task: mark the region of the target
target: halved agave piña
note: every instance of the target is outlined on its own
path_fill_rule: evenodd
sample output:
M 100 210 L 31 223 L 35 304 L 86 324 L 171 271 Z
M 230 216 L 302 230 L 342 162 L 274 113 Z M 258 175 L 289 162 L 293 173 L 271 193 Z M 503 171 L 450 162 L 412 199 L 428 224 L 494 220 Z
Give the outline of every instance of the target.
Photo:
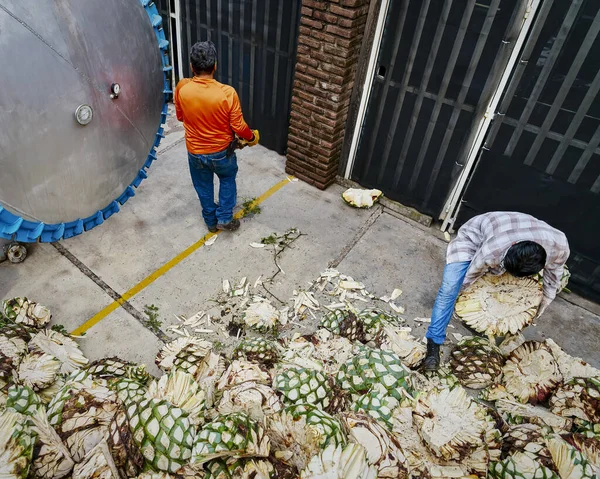
M 1 311 L 7 318 L 16 323 L 35 328 L 42 328 L 50 322 L 51 314 L 48 308 L 38 303 L 29 300 L 25 297 L 20 297 L 2 301 L 1 306 Z
M 530 278 L 517 278 L 507 273 L 497 276 L 488 273 L 463 290 L 457 300 L 455 307 L 455 314 L 469 326 L 478 332 L 491 336 L 500 336 L 517 333 L 532 322 L 536 314 L 542 298 L 542 289 L 538 282 Z
M 30 416 L 42 409 L 45 409 L 40 398 L 31 387 L 24 385 L 13 385 L 8 388 L 7 395 L 7 400 L 5 406 L 8 409 L 12 409 L 17 412 L 25 415 Z
M 548 438 L 547 443 L 555 465 L 561 479 L 597 479 L 599 471 L 591 464 L 583 454 L 564 440 L 559 435 Z
M 425 396 L 419 398 L 414 408 L 413 417 L 416 428 L 420 436 L 431 451 L 437 456 L 446 460 L 463 460 L 476 450 L 482 443 L 488 428 L 487 411 L 471 399 L 463 388 L 459 386 L 452 389 L 432 390 Z
M 559 479 L 559 476 L 550 469 L 539 462 L 534 454 L 526 452 L 517 452 L 500 461 L 491 464 L 489 470 L 488 477 L 492 479 Z
M 189 420 L 194 424 L 199 424 L 203 422 L 203 413 L 206 409 L 206 394 L 195 380 L 191 374 L 175 368 L 168 374 L 164 375 L 158 380 L 153 381 L 149 386 L 146 396 L 157 401 L 166 400 L 174 406 L 182 409 L 187 412 Z
M 300 479 L 377 479 L 377 469 L 369 464 L 366 458 L 366 451 L 361 445 L 350 443 L 344 447 L 331 445 L 326 448 L 312 458 L 305 469 L 300 472 Z
M 234 413 L 217 417 L 214 421 L 204 425 L 198 433 L 194 443 L 191 460 L 191 464 L 202 464 L 216 458 L 223 457 L 268 457 L 270 450 L 269 438 L 261 425 L 251 419 L 244 413 Z
M 367 341 L 367 334 L 365 326 L 361 318 L 358 317 L 353 311 L 341 309 L 335 309 L 324 315 L 320 323 L 320 327 L 326 329 L 331 332 L 346 338 L 351 341 L 358 341 L 364 343 Z
M 355 188 L 350 188 L 343 192 L 342 197 L 345 202 L 349 205 L 358 208 L 368 208 L 372 207 L 374 203 L 378 201 L 383 194 L 379 189 L 370 189 L 370 190 Z
M 222 391 L 222 395 L 217 407 L 218 412 L 223 415 L 238 412 L 245 412 L 252 419 L 259 422 L 263 421 L 265 417 L 273 414 L 283 409 L 283 404 L 274 390 L 269 386 L 251 381 L 246 381 L 230 387 Z
M 553 413 L 561 416 L 578 418 L 593 423 L 600 423 L 600 377 L 596 378 L 575 378 L 560 386 L 554 393 L 550 399 L 550 409 Z
M 505 360 L 499 349 L 486 338 L 478 337 L 466 337 L 460 341 L 451 353 L 450 366 L 454 374 L 459 380 L 463 386 L 473 389 L 482 389 L 491 385 L 500 378 Z
M 143 385 L 132 379 L 124 378 L 120 378 L 109 382 L 109 387 L 116 392 L 118 397 L 124 404 L 127 408 L 132 403 L 138 402 L 146 398 L 147 390 L 146 386 Z
M 562 376 L 551 352 L 544 342 L 528 341 L 511 353 L 502 370 L 503 374 L 503 383 L 509 393 L 523 403 L 530 402 L 534 404 L 545 401 L 562 381 Z
M 70 373 L 87 365 L 89 361 L 83 354 L 78 345 L 73 339 L 58 332 L 53 330 L 46 329 L 39 332 L 32 338 L 29 344 L 29 350 L 32 352 L 41 352 L 49 354 L 57 358 L 61 363 L 61 367 L 60 372 L 64 374 Z
M 226 459 L 217 459 L 205 464 L 205 469 L 207 473 L 206 479 L 229 479 L 233 478 L 240 479 L 269 479 L 280 476 L 275 476 L 275 469 L 273 465 L 269 460 L 254 458 L 244 458 L 240 459 L 236 458 L 228 458 Z M 199 477 L 197 472 L 194 478 Z M 178 475 L 182 472 L 179 470 Z
M 0 477 L 13 478 L 19 478 L 23 479 L 27 478 L 31 463 L 35 439 L 22 414 L 9 410 L 0 411 Z
M 406 465 L 406 459 L 399 444 L 393 434 L 388 430 L 383 427 L 370 417 L 364 414 L 354 413 L 341 413 L 339 416 L 346 428 L 349 441 L 359 444 L 365 448 L 368 462 L 376 468 L 378 472 L 376 477 L 380 478 L 401 479 L 408 478 L 408 471 Z
M 306 467 L 311 457 L 329 445 L 342 445 L 346 443 L 346 439 L 343 427 L 339 420 L 314 406 L 306 404 L 289 407 L 267 418 L 267 433 L 271 440 L 271 447 L 275 458 L 295 467 L 300 471 Z
M 243 319 L 245 326 L 260 332 L 267 332 L 274 331 L 280 323 L 280 312 L 267 300 L 262 299 L 260 300 L 256 300 L 250 304 L 243 314 Z
M 392 417 L 395 409 L 400 406 L 400 401 L 394 397 L 384 388 L 382 384 L 375 384 L 368 392 L 356 398 L 351 406 L 353 411 L 365 413 L 388 428 L 392 428 Z
M 257 364 L 244 360 L 234 360 L 220 377 L 216 383 L 216 387 L 220 391 L 242 383 L 248 381 L 253 381 L 262 384 L 269 384 L 271 381 L 270 375 L 266 372 Z
M 32 352 L 23 357 L 18 368 L 18 377 L 20 382 L 25 385 L 31 387 L 35 392 L 49 387 L 55 380 L 61 368 L 61 362 L 52 355 L 41 352 Z
M 158 353 L 155 360 L 156 365 L 162 370 L 166 372 L 170 371 L 177 356 L 182 350 L 188 346 L 192 346 L 186 351 L 191 355 L 199 359 L 204 358 L 211 350 L 213 346 L 210 342 L 191 336 L 187 336 L 178 338 L 166 344 Z

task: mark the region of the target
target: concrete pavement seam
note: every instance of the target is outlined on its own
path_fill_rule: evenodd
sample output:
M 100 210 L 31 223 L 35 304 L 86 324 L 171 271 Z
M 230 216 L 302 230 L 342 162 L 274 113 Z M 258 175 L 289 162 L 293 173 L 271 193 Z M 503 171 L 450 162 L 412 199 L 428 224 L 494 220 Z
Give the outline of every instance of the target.
M 339 265 L 375 222 L 379 218 L 383 212 L 383 205 L 377 204 L 374 211 L 367 220 L 360 228 L 357 233 L 352 239 L 342 250 L 336 259 L 332 260 L 329 264 L 329 268 L 337 268 Z
M 58 252 L 68 260 L 99 287 L 110 297 L 147 329 L 164 342 L 168 337 L 160 330 L 156 331 L 149 327 L 147 318 L 130 303 L 121 296 L 120 294 L 104 281 L 65 247 L 61 244 L 57 242 L 51 244 Z

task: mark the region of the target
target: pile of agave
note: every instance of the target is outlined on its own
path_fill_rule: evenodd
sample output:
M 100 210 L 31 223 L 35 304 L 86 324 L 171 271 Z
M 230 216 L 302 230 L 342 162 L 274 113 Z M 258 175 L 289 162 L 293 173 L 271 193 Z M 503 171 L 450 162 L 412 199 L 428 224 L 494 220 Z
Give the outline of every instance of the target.
M 149 375 L 144 367 L 111 357 L 89 363 L 71 336 L 45 328 L 51 316 L 46 308 L 22 298 L 4 302 L 0 336 L 0 478 L 116 478 L 295 479 L 450 478 L 600 478 L 600 371 L 565 353 L 553 342 L 527 342 L 519 334 L 506 338 L 499 346 L 485 337 L 465 337 L 452 352 L 449 365 L 432 376 L 417 372 L 426 349 L 395 316 L 378 309 L 337 308 L 320 315 L 320 327 L 311 334 L 271 340 L 257 333 L 244 335 L 230 354 L 220 354 L 211 342 L 192 336 L 179 337 L 159 350 L 155 363 L 164 374 L 159 379 Z M 481 390 L 478 398 L 470 390 Z

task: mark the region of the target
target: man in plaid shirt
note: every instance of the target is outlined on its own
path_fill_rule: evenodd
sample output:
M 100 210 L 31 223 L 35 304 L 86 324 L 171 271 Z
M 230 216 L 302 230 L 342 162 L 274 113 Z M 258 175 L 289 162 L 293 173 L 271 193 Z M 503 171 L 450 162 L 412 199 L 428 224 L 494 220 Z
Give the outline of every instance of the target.
M 567 238 L 563 233 L 544 222 L 526 214 L 514 212 L 491 212 L 473 218 L 464 224 L 459 230 L 456 238 L 449 244 L 442 283 L 433 308 L 431 322 L 426 335 L 428 340 L 427 355 L 424 361 L 424 370 L 437 370 L 440 362 L 439 348 L 446 338 L 446 330 L 453 312 L 455 302 L 462 287 L 470 284 L 487 272 L 499 275 L 506 272 L 518 277 L 531 276 L 543 270 L 543 299 L 538 312 L 538 318 L 556 296 L 562 276 L 564 266 L 570 254 Z

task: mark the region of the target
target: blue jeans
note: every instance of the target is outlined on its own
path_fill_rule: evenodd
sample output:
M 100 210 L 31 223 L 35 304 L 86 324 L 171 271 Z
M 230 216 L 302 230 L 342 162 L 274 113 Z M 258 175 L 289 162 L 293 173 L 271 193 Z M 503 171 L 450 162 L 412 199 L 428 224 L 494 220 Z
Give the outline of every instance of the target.
M 443 344 L 446 338 L 446 330 L 453 314 L 455 303 L 457 299 L 469 266 L 470 262 L 466 261 L 447 264 L 444 269 L 442 284 L 440 288 L 433 308 L 431 322 L 425 337 L 437 344 Z
M 227 152 L 223 151 L 214 154 L 200 155 L 193 154 L 188 152 L 188 158 L 191 177 L 202 207 L 202 214 L 207 227 L 215 227 L 217 223 L 224 224 L 231 222 L 233 218 L 233 209 L 236 204 L 236 177 L 238 170 L 236 154 L 227 157 Z M 217 205 L 214 200 L 214 173 L 219 179 L 219 204 Z

